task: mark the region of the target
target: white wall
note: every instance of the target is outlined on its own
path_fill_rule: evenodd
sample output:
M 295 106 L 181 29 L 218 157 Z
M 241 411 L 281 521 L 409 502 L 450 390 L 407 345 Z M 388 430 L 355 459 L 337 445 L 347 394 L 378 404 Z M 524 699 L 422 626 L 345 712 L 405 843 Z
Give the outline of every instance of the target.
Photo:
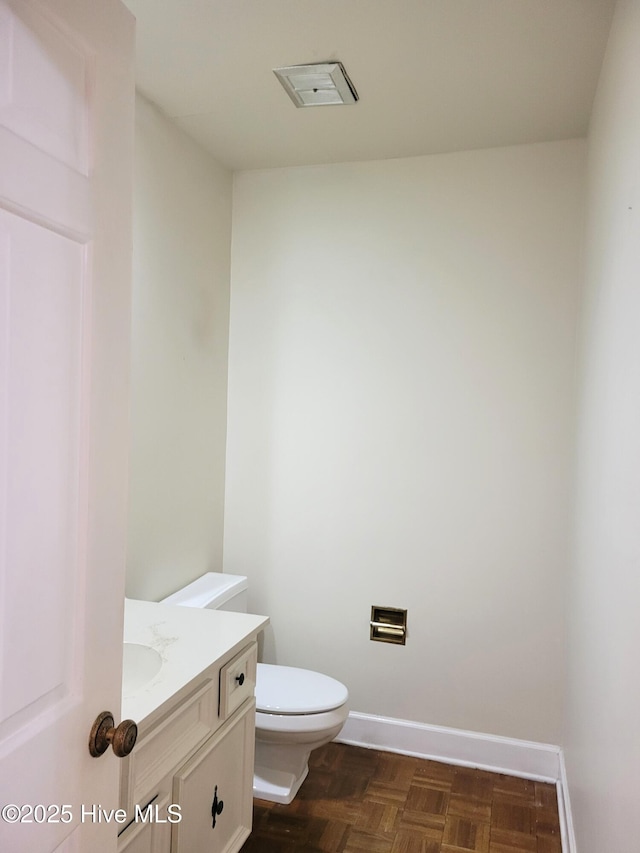
M 583 211 L 584 142 L 564 142 L 392 161 L 242 173 L 234 176 L 228 437 L 224 568 L 250 577 L 252 608 L 273 618 L 264 658 L 332 673 L 350 687 L 353 710 L 556 743 L 560 738 L 564 666 L 563 618 L 568 543 L 571 447 L 574 425 L 574 353 Z M 405 648 L 368 641 L 371 604 L 409 608 L 409 639 Z
M 131 483 L 127 595 L 152 599 L 165 595 L 205 571 L 222 569 L 222 552 L 227 373 L 231 208 L 232 176 L 149 103 L 139 96 L 136 105 L 136 157 L 135 161 Z
M 638 850 L 637 801 L 640 788 L 640 619 L 637 612 L 640 606 L 640 3 L 636 0 L 623 0 L 618 4 L 593 113 L 589 142 L 589 203 L 587 286 L 583 329 L 576 551 L 569 612 L 571 620 L 566 745 L 569 785 L 580 853 L 634 853 Z

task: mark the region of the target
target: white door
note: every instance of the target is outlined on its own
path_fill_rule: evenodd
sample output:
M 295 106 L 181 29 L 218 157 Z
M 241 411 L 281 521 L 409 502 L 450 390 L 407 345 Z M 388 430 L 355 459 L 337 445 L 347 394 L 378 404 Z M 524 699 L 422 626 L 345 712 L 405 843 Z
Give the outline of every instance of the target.
M 125 549 L 131 234 L 131 182 L 133 122 L 133 19 L 118 0 L 0 0 L 0 850 L 4 853 L 74 853 L 115 851 L 115 827 L 98 821 L 97 806 L 107 810 L 117 804 L 118 760 L 111 750 L 96 760 L 88 752 L 89 730 L 97 714 L 111 710 L 119 723 Z

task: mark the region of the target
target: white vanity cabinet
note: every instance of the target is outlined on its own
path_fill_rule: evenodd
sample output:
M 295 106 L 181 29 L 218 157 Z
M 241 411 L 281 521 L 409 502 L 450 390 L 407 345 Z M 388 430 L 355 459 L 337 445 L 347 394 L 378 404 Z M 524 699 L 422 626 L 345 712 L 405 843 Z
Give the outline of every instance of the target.
M 252 824 L 252 787 L 254 758 L 255 704 L 252 700 L 244 709 L 234 714 L 233 718 L 184 764 L 173 778 L 173 801 L 181 805 L 182 820 L 173 827 L 174 849 L 177 853 L 184 851 L 212 851 L 226 853 L 238 851 L 250 833 Z M 247 785 L 247 777 L 252 783 Z
M 158 821 L 150 822 L 140 822 L 127 826 L 123 833 L 118 848 L 118 853 L 126 850 L 126 853 L 170 853 L 171 847 L 171 824 Z M 157 801 L 152 805 L 158 807 L 157 813 L 162 819 L 166 819 L 170 798 L 167 796 Z M 156 812 L 154 807 L 154 817 Z
M 139 724 L 138 742 L 130 755 L 121 761 L 120 807 L 125 810 L 130 823 L 120 827 L 118 853 L 237 853 L 249 835 L 252 827 L 255 724 L 255 685 L 257 661 L 256 633 L 268 620 L 262 617 L 250 617 L 262 622 L 245 633 L 244 640 L 227 646 L 227 651 L 152 710 Z M 221 614 L 223 626 L 235 617 L 246 618 L 244 614 Z M 123 699 L 123 713 L 136 707 L 133 699 L 129 708 Z M 168 625 L 161 634 L 171 636 Z M 160 631 L 156 622 L 152 634 Z

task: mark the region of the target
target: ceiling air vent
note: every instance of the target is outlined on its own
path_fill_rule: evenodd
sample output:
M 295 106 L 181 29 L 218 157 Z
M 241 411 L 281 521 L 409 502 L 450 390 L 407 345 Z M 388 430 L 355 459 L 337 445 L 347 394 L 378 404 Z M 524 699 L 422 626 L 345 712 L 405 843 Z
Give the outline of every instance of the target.
M 299 65 L 274 69 L 274 72 L 296 106 L 301 107 L 347 104 L 354 104 L 358 99 L 358 95 L 341 62 L 326 62 L 328 63 Z

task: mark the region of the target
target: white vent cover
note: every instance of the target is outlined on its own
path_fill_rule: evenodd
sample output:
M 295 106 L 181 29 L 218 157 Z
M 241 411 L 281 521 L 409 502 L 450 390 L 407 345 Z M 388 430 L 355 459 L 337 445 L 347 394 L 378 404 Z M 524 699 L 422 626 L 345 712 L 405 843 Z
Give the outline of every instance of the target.
M 358 95 L 347 75 L 342 63 L 338 62 L 300 65 L 273 69 L 276 75 L 294 103 L 298 107 L 347 104 L 354 104 L 358 99 Z

